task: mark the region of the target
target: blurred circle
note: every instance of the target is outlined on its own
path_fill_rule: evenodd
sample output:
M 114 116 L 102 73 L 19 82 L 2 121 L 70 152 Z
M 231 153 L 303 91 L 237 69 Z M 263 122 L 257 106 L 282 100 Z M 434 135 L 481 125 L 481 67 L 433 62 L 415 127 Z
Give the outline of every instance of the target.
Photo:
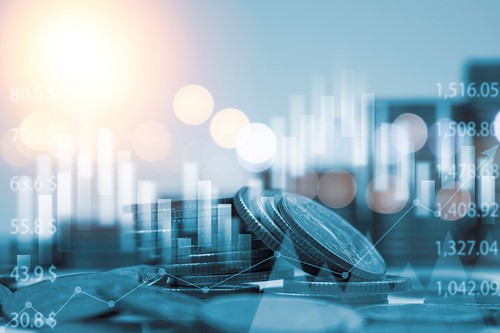
M 171 137 L 166 127 L 160 123 L 151 121 L 142 124 L 134 131 L 132 139 L 132 146 L 135 154 L 137 155 L 142 159 L 149 162 L 155 162 L 161 160 L 166 157 L 170 150 L 171 144 Z
M 397 144 L 396 146 L 400 151 L 408 153 L 416 152 L 422 148 L 427 140 L 427 127 L 424 121 L 418 116 L 414 114 L 408 113 L 404 113 L 396 118 L 393 124 L 399 129 L 403 131 L 406 135 L 407 140 L 411 142 L 414 145 L 411 147 L 405 147 Z M 399 141 L 392 141 L 397 143 L 401 141 Z
M 249 119 L 242 111 L 232 108 L 228 108 L 220 111 L 212 118 L 210 125 L 210 132 L 213 139 L 219 146 L 230 149 L 235 148 L 235 142 L 238 132 L 243 128 L 249 124 Z
M 27 115 L 23 120 L 19 128 L 20 141 L 27 147 L 33 150 L 40 152 L 46 151 L 48 146 L 56 141 L 54 130 L 53 121 L 50 115 L 42 111 L 36 111 Z
M 27 166 L 30 162 L 30 160 L 22 155 L 19 151 L 16 146 L 16 142 L 15 141 L 19 139 L 16 138 L 16 134 L 14 130 L 9 130 L 3 134 L 1 142 L 1 155 L 5 162 L 12 166 L 19 167 Z
M 453 183 L 445 188 L 439 190 L 436 196 L 436 210 L 439 214 L 439 217 L 444 220 L 451 221 L 455 221 L 467 215 L 471 206 L 471 195 L 466 189 L 462 188 L 459 191 L 460 185 L 457 183 Z
M 296 190 L 295 192 L 299 194 L 308 198 L 313 199 L 318 194 L 319 186 L 319 180 L 317 175 L 313 172 L 309 172 L 302 176 L 297 177 L 295 181 L 295 186 Z
M 77 133 L 76 126 L 71 122 L 67 120 L 60 119 L 53 122 L 51 132 L 54 138 L 54 140 L 48 144 L 47 150 L 53 157 L 61 159 L 68 158 L 74 155 L 76 152 L 77 147 L 75 134 Z
M 323 174 L 319 181 L 319 188 L 318 197 L 323 204 L 332 208 L 342 208 L 350 204 L 353 200 L 357 191 L 357 186 L 354 178 L 349 172 L 342 170 L 336 170 Z
M 272 165 L 276 151 L 276 137 L 273 131 L 266 125 L 259 123 L 251 123 L 239 131 L 239 132 L 236 138 L 236 151 L 239 162 L 244 168 L 252 172 L 259 172 L 263 171 Z
M 213 111 L 214 104 L 213 99 L 209 91 L 204 87 L 197 85 L 189 85 L 180 89 L 176 95 L 173 103 L 174 111 L 178 118 L 183 122 L 190 125 L 197 125 L 202 123 L 209 119 Z
M 398 212 L 408 203 L 409 193 L 407 185 L 397 177 L 390 175 L 379 175 L 372 180 L 369 185 L 366 192 L 366 201 L 369 208 L 378 213 L 386 214 L 390 214 Z
M 428 141 L 427 144 L 432 153 L 437 157 L 451 157 L 455 156 L 462 146 L 464 141 L 464 136 L 458 134 L 462 132 L 458 127 L 457 123 L 452 120 L 445 118 L 439 118 L 431 127 L 429 131 Z

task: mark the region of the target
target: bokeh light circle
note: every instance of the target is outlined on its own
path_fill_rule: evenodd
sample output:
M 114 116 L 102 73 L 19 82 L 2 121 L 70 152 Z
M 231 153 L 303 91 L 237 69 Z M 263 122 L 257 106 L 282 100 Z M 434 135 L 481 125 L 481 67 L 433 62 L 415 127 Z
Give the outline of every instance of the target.
M 134 131 L 132 139 L 132 145 L 134 153 L 144 160 L 150 162 L 154 162 L 159 161 L 165 158 L 169 152 L 171 147 L 171 137 L 169 132 L 165 126 L 158 122 L 151 121 L 142 124 Z
M 298 176 L 295 180 L 295 192 L 299 194 L 308 198 L 313 199 L 318 194 L 319 186 L 319 179 L 316 173 L 311 171 L 302 176 Z
M 397 144 L 401 141 L 394 140 L 393 142 L 396 143 L 396 148 L 401 151 L 407 153 L 411 153 L 415 152 L 419 150 L 423 147 L 427 140 L 428 131 L 425 123 L 422 118 L 414 114 L 408 113 L 404 113 L 397 117 L 393 123 L 397 129 L 405 133 L 405 136 L 408 141 L 412 142 L 413 147 L 404 146 Z
M 219 146 L 229 149 L 235 148 L 236 142 L 236 137 L 240 130 L 249 124 L 249 120 L 245 113 L 235 108 L 228 108 L 220 111 L 212 118 L 210 125 L 210 132 L 213 139 Z
M 462 187 L 459 191 L 460 185 L 457 183 L 453 183 L 444 188 L 439 190 L 436 196 L 436 209 L 439 213 L 440 218 L 444 220 L 450 221 L 454 221 L 458 220 L 467 215 L 470 208 L 471 202 L 471 196 L 468 190 Z
M 355 180 L 351 174 L 344 170 L 335 170 L 326 173 L 321 176 L 319 183 L 319 188 L 318 197 L 323 204 L 332 208 L 342 208 L 350 204 L 353 200 L 357 191 L 357 186 Z
M 241 165 L 246 169 L 253 172 L 260 172 L 265 170 L 272 165 L 276 152 L 276 137 L 273 131 L 266 125 L 259 123 L 251 123 L 239 131 L 239 132 L 236 138 L 236 151 L 238 159 Z
M 500 142 L 500 111 L 499 111 L 496 116 L 494 120 L 494 127 L 495 133 L 494 133 L 497 140 Z
M 19 128 L 19 138 L 24 145 L 32 150 L 40 152 L 46 151 L 49 145 L 53 144 L 56 140 L 54 129 L 53 119 L 48 113 L 41 111 L 36 111 L 27 115 L 23 120 Z
M 213 111 L 214 105 L 212 96 L 206 88 L 198 85 L 187 85 L 179 90 L 174 99 L 173 105 L 175 114 L 183 122 L 190 125 L 197 125 L 202 123 L 209 119 Z
M 366 201 L 369 208 L 378 213 L 387 214 L 391 214 L 399 212 L 407 203 L 409 198 L 409 191 L 407 185 L 400 179 L 391 175 L 380 175 L 375 177 L 370 183 L 366 191 Z

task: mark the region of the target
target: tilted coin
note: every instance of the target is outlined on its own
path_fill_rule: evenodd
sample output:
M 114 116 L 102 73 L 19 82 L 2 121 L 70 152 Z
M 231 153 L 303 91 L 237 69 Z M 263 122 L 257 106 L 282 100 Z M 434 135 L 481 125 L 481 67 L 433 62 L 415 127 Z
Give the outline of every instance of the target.
M 497 320 L 500 319 L 500 296 L 483 296 L 479 295 L 475 296 L 459 295 L 460 296 L 436 297 L 432 297 L 425 299 L 424 304 L 434 304 L 457 305 L 465 306 L 474 308 L 479 309 L 489 324 L 500 324 Z
M 374 321 L 389 322 L 409 322 L 432 323 L 473 323 L 482 322 L 482 315 L 480 311 L 462 306 L 455 306 L 428 304 L 391 304 L 387 305 L 380 305 L 364 307 L 357 310 L 366 318 Z
M 104 272 L 112 274 L 116 274 L 130 279 L 130 281 L 135 281 L 141 283 L 146 282 L 153 283 L 152 279 L 156 277 L 161 278 L 159 271 L 160 267 L 156 266 L 148 265 L 138 265 L 134 266 L 131 266 L 116 268 L 104 271 Z
M 124 310 L 169 322 L 181 325 L 192 326 L 196 320 L 199 311 L 200 301 L 193 297 L 187 295 L 166 290 L 165 288 L 153 286 L 142 286 L 138 288 L 129 282 L 118 284 L 99 288 L 98 291 L 101 296 L 111 299 L 116 299 L 115 307 L 119 310 Z
M 3 285 L 0 284 L 0 309 L 3 303 L 13 294 L 11 290 L 7 287 Z
M 2 307 L 2 311 L 7 318 L 12 319 L 15 315 L 25 311 L 29 314 L 29 324 L 34 325 L 37 318 L 36 313 L 40 313 L 47 319 L 45 323 L 51 326 L 52 318 L 57 322 L 86 319 L 109 312 L 113 310 L 105 301 L 93 298 L 97 293 L 97 289 L 102 286 L 111 286 L 123 283 L 128 283 L 136 286 L 140 283 L 130 281 L 127 276 L 123 276 L 103 272 L 97 273 L 78 274 L 59 277 L 52 282 L 49 280 L 42 281 L 19 289 L 8 299 Z
M 274 263 L 272 260 L 263 261 L 259 265 L 251 266 L 248 261 L 236 260 L 233 261 L 198 263 L 177 264 L 163 265 L 162 266 L 168 274 L 175 275 L 196 275 L 219 274 L 239 273 L 240 271 L 255 272 L 269 270 L 273 267 Z M 274 257 L 270 258 L 274 260 Z
M 379 253 L 367 238 L 339 215 L 328 208 L 307 198 L 294 194 L 284 194 L 279 202 L 278 207 L 288 225 L 292 240 L 308 251 L 314 257 L 319 257 L 333 269 L 344 274 L 350 272 L 354 275 L 368 279 L 376 279 L 382 277 L 386 270 L 386 264 Z
M 304 299 L 274 296 L 266 296 L 246 295 L 244 296 L 222 296 L 209 301 L 202 306 L 201 315 L 201 321 L 209 327 L 218 331 L 235 333 L 244 332 L 251 332 L 255 333 L 264 332 L 302 332 L 358 332 L 363 327 L 363 319 L 354 311 L 345 307 L 314 299 Z
M 265 288 L 262 292 L 266 294 L 271 294 L 281 296 L 289 297 L 310 298 L 316 298 L 326 300 L 335 303 L 344 304 L 355 305 L 364 304 L 362 305 L 371 304 L 386 304 L 388 301 L 388 295 L 380 293 L 381 294 L 363 295 L 339 295 L 315 293 L 297 292 L 290 292 L 280 287 L 274 288 Z
M 299 261 L 290 261 L 294 265 L 313 275 L 317 275 L 322 264 L 307 253 L 300 247 L 289 248 L 284 242 L 286 234 L 267 213 L 261 203 L 261 198 L 266 197 L 272 198 L 281 191 L 263 191 L 252 189 L 246 187 L 239 190 L 235 196 L 234 201 L 235 207 L 243 221 L 247 224 L 249 229 L 264 243 L 272 250 L 281 252 L 286 256 L 293 257 L 295 249 Z
M 225 295 L 236 294 L 259 293 L 260 289 L 258 285 L 240 284 L 223 284 L 213 288 L 180 287 L 182 286 L 174 287 L 165 287 L 165 289 L 173 292 L 177 292 L 182 293 L 202 299 L 207 299 L 212 297 Z
M 202 276 L 183 276 L 169 280 L 169 285 L 192 286 L 192 285 L 199 286 L 208 286 L 208 287 L 222 283 L 247 283 L 263 281 L 278 280 L 286 278 L 290 278 L 294 276 L 294 269 L 275 269 L 272 271 L 255 272 L 236 274 L 217 274 Z
M 369 281 L 340 281 L 332 279 L 319 279 L 309 280 L 296 278 L 294 279 L 285 279 L 283 285 L 285 292 L 299 292 L 338 295 L 338 294 L 353 295 L 360 294 L 364 295 L 381 294 L 404 292 L 411 290 L 411 279 L 404 277 L 387 275 L 379 280 Z

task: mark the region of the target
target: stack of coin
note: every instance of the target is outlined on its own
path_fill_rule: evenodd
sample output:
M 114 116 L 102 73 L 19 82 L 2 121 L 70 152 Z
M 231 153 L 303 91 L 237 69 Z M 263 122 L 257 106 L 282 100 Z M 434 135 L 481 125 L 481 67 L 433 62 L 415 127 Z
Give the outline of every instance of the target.
M 283 296 L 306 297 L 321 298 L 332 302 L 357 306 L 371 304 L 383 304 L 388 303 L 388 295 L 392 293 L 403 293 L 411 290 L 411 280 L 407 278 L 388 275 L 376 281 L 338 281 L 333 278 L 313 278 L 309 277 L 303 278 L 285 279 L 282 288 L 274 288 L 264 289 L 264 293 L 269 293 Z

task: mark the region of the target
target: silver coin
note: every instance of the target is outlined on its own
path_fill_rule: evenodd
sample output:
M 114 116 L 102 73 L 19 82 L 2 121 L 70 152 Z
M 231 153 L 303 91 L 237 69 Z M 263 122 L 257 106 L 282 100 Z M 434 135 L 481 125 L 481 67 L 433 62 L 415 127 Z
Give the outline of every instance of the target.
M 274 251 L 281 251 L 285 256 L 294 257 L 294 249 L 300 261 L 289 261 L 294 265 L 308 273 L 313 275 L 317 275 L 322 264 L 298 246 L 289 247 L 284 241 L 286 234 L 267 213 L 260 201 L 262 197 L 273 197 L 281 191 L 263 191 L 252 189 L 246 187 L 239 190 L 235 196 L 234 203 L 235 207 L 241 218 L 247 225 L 250 230 L 265 244 Z
M 180 293 L 169 291 L 164 288 L 153 286 L 143 286 L 139 288 L 129 282 L 124 283 L 111 286 L 102 287 L 98 289 L 99 294 L 103 297 L 117 300 L 115 306 L 119 310 L 123 310 L 173 323 L 180 325 L 191 326 L 195 323 L 199 311 L 200 301 L 193 297 Z
M 159 273 L 159 267 L 150 265 L 137 265 L 135 266 L 131 266 L 116 268 L 104 271 L 104 272 L 112 274 L 116 274 L 127 278 L 131 281 L 135 281 L 140 283 L 147 282 L 152 283 L 151 279 L 156 277 L 160 278 Z
M 257 263 L 270 257 L 274 256 L 274 252 L 267 248 L 262 249 L 258 249 L 247 251 L 218 252 L 209 253 L 191 254 L 186 257 L 193 263 L 211 262 L 226 261 L 228 258 L 233 260 L 250 259 L 252 263 Z
M 169 285 L 190 286 L 209 287 L 223 283 L 247 283 L 263 281 L 279 280 L 286 278 L 290 278 L 294 276 L 294 269 L 275 269 L 272 271 L 255 272 L 236 274 L 217 274 L 202 276 L 183 276 L 169 280 Z
M 477 323 L 482 322 L 483 317 L 480 311 L 462 306 L 455 306 L 428 304 L 405 304 L 397 305 L 392 304 L 388 305 L 380 305 L 364 307 L 357 310 L 365 317 L 370 320 L 381 322 L 403 322 L 410 323 L 414 322 L 425 323 Z
M 245 296 L 222 296 L 209 301 L 202 306 L 201 315 L 201 320 L 204 324 L 217 331 L 234 333 L 243 332 L 257 333 L 262 332 L 287 332 L 291 333 L 298 332 L 356 332 L 362 329 L 363 319 L 355 312 L 348 308 L 319 300 L 272 296 L 265 296 L 247 295 Z
M 114 310 L 108 305 L 107 300 L 96 299 L 97 289 L 103 285 L 107 287 L 124 283 L 129 283 L 137 286 L 138 282 L 129 281 L 128 277 L 117 274 L 105 273 L 89 273 L 87 274 L 78 274 L 59 277 L 52 282 L 47 280 L 21 288 L 14 293 L 5 303 L 2 307 L 2 311 L 7 318 L 11 319 L 22 312 L 26 311 L 29 316 L 29 325 L 38 325 L 39 322 L 35 323 L 38 317 L 37 313 L 43 315 L 43 323 L 52 326 L 52 318 L 57 322 L 85 319 L 104 314 Z
M 388 301 L 388 295 L 383 293 L 368 295 L 339 295 L 315 293 L 297 292 L 292 292 L 286 291 L 284 288 L 278 287 L 276 288 L 265 288 L 262 292 L 266 294 L 271 294 L 281 296 L 291 297 L 308 298 L 317 298 L 340 304 L 358 305 L 363 304 L 363 305 L 370 304 L 386 304 Z
M 339 281 L 332 278 L 328 279 L 318 279 L 310 280 L 296 278 L 294 279 L 285 279 L 283 286 L 286 292 L 300 293 L 301 292 L 315 294 L 314 293 L 336 295 L 365 295 L 382 294 L 404 292 L 411 290 L 411 279 L 403 277 L 387 275 L 379 280 L 369 281 Z
M 206 299 L 218 296 L 236 294 L 259 293 L 260 289 L 258 285 L 240 284 L 223 284 L 213 288 L 206 288 L 184 287 L 180 286 L 174 287 L 165 287 L 165 289 L 169 291 L 182 293 L 202 299 Z
M 290 227 L 291 237 L 313 256 L 320 258 L 334 270 L 339 269 L 341 273 L 345 274 L 349 272 L 362 278 L 371 279 L 381 278 L 386 270 L 386 265 L 382 257 L 368 239 L 340 216 L 328 208 L 307 198 L 294 194 L 284 194 L 279 202 L 278 207 L 283 216 Z

